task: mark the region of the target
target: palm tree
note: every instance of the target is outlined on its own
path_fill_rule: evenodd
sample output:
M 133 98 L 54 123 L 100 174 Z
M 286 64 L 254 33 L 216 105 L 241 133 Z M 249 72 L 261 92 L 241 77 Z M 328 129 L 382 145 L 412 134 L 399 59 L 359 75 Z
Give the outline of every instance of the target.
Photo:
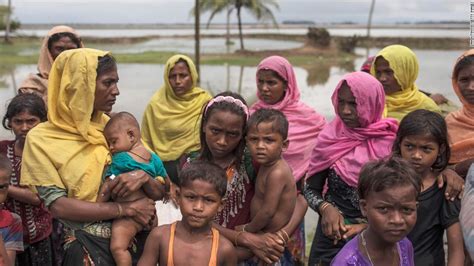
M 242 31 L 242 24 L 241 13 L 242 9 L 247 9 L 251 15 L 253 15 L 257 20 L 262 21 L 270 19 L 276 27 L 277 25 L 276 20 L 270 7 L 272 7 L 278 10 L 279 6 L 276 0 L 200 0 L 200 10 L 203 12 L 210 11 L 211 13 L 207 25 L 208 26 L 215 15 L 225 10 L 229 16 L 231 12 L 235 9 L 237 14 L 239 33 L 240 45 L 242 50 L 244 50 L 243 36 Z
M 12 9 L 11 4 L 11 0 L 8 0 L 8 8 L 6 14 L 6 18 L 5 23 L 6 27 L 5 32 L 5 42 L 8 43 L 10 42 L 10 31 L 11 17 Z

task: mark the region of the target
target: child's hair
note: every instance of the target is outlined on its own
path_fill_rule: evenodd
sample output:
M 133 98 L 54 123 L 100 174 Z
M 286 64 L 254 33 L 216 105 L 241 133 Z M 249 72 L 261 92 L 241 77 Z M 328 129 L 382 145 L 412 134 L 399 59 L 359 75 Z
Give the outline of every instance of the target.
M 116 61 L 114 57 L 112 55 L 108 54 L 98 58 L 97 75 L 97 77 L 112 70 L 117 68 Z
M 119 129 L 121 129 L 125 126 L 127 126 L 135 128 L 139 131 L 140 131 L 140 127 L 138 122 L 134 116 L 131 113 L 127 112 L 120 112 L 118 113 L 112 115 L 112 116 L 105 126 L 104 131 L 112 127 L 118 126 Z
M 454 68 L 453 75 L 452 79 L 457 80 L 459 73 L 461 70 L 471 65 L 474 65 L 474 55 L 470 54 L 472 55 L 465 56 L 457 62 Z
M 79 48 L 81 47 L 81 39 L 77 36 L 74 34 L 70 32 L 58 32 L 60 33 L 56 33 L 49 37 L 47 45 L 48 45 L 48 50 L 52 51 L 51 50 L 53 43 L 59 41 L 61 38 L 66 37 L 70 38 L 73 43 Z
M 212 160 L 212 155 L 206 142 L 204 130 L 205 126 L 212 114 L 216 113 L 217 111 L 228 112 L 232 113 L 241 117 L 243 122 L 242 129 L 242 136 L 240 141 L 233 153 L 237 159 L 236 163 L 238 167 L 244 152 L 245 146 L 245 134 L 248 116 L 248 108 L 246 102 L 241 95 L 233 92 L 226 91 L 218 94 L 206 104 L 205 104 L 203 108 L 201 121 L 200 128 L 200 137 L 201 149 L 199 158 L 208 161 Z M 223 100 L 217 101 L 212 101 L 218 97 L 223 96 Z M 225 99 L 232 99 L 233 97 L 233 101 L 227 100 Z M 239 101 L 242 104 L 238 104 Z
M 286 140 L 288 136 L 288 129 L 289 125 L 286 117 L 280 110 L 263 108 L 258 110 L 250 116 L 248 123 L 248 129 L 254 126 L 258 126 L 261 122 L 271 122 L 273 130 L 282 136 L 283 140 Z
M 417 198 L 421 190 L 422 182 L 421 176 L 414 170 L 411 164 L 402 158 L 392 156 L 392 157 L 369 162 L 365 164 L 360 173 L 358 184 L 358 194 L 360 199 L 366 199 L 366 198 L 370 192 L 379 192 L 389 188 L 392 188 L 396 186 L 407 185 L 412 185 L 415 189 Z
M 183 168 L 178 179 L 177 185 L 179 188 L 186 187 L 194 180 L 199 180 L 207 182 L 213 185 L 215 189 L 219 196 L 224 197 L 227 191 L 227 176 L 225 172 L 222 168 L 215 164 L 211 162 L 199 161 L 193 161 Z
M 35 94 L 31 93 L 25 93 L 23 94 L 19 94 L 14 97 L 8 105 L 7 110 L 3 118 L 2 123 L 3 127 L 8 130 L 11 130 L 10 124 L 13 117 L 25 111 L 32 115 L 37 117 L 43 122 L 47 120 L 47 113 L 45 104 L 42 98 Z
M 0 155 L 0 171 L 4 171 L 6 172 L 8 177 L 11 175 L 12 170 L 12 166 L 10 160 L 5 156 L 1 154 Z
M 401 156 L 401 143 L 404 138 L 408 136 L 421 135 L 419 136 L 428 135 L 435 139 L 439 146 L 439 153 L 437 158 L 431 168 L 438 173 L 444 170 L 448 164 L 450 156 L 450 151 L 447 134 L 447 127 L 445 121 L 441 115 L 437 113 L 423 109 L 419 109 L 409 113 L 404 117 L 400 123 L 395 141 L 393 145 L 392 152 L 395 156 Z

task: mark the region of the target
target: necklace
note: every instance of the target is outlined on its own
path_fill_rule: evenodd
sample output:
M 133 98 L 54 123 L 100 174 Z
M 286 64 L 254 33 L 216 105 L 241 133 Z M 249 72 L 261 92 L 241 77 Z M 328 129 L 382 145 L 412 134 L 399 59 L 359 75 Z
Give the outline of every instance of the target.
M 374 266 L 374 264 L 371 258 L 370 254 L 368 250 L 367 243 L 365 238 L 365 234 L 366 230 L 364 230 L 361 234 L 361 241 L 368 258 L 371 265 Z M 396 266 L 396 252 L 394 249 L 393 254 L 392 266 L 394 263 Z
M 141 156 L 138 154 L 130 150 L 131 151 L 127 151 L 134 155 L 138 157 L 147 162 L 150 160 L 148 159 L 147 159 L 142 156 Z

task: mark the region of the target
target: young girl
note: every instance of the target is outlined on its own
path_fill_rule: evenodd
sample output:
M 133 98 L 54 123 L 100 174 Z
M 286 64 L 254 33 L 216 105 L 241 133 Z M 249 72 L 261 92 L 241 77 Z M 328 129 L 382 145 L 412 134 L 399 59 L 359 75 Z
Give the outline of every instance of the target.
M 50 236 L 52 231 L 52 216 L 47 210 L 37 194 L 31 192 L 28 188 L 19 185 L 21 179 L 20 172 L 23 148 L 25 143 L 26 136 L 31 129 L 41 122 L 46 121 L 47 118 L 45 105 L 42 99 L 38 96 L 34 94 L 20 94 L 13 98 L 9 104 L 5 115 L 2 122 L 5 129 L 12 131 L 15 136 L 15 140 L 6 140 L 0 142 L 0 153 L 6 156 L 11 162 L 13 169 L 10 179 L 10 186 L 8 189 L 8 197 L 5 203 L 6 208 L 10 211 L 18 214 L 21 218 L 23 226 L 23 239 L 25 246 L 25 252 L 19 253 L 17 258 L 20 265 L 53 265 L 52 257 L 51 240 Z
M 420 193 L 421 183 L 420 177 L 406 161 L 396 157 L 389 158 L 367 163 L 361 171 L 358 186 L 358 193 L 360 200 L 360 207 L 363 214 L 368 219 L 368 227 L 347 243 L 332 261 L 332 265 L 338 266 L 347 265 L 369 266 L 378 265 L 390 265 L 413 266 L 413 248 L 406 236 L 412 229 L 417 219 L 417 198 Z
M 411 112 L 402 119 L 393 148 L 393 154 L 408 160 L 422 178 L 422 191 L 418 199 L 419 203 L 417 212 L 418 218 L 416 225 L 408 237 L 412 241 L 415 252 L 415 265 L 445 265 L 445 256 L 443 244 L 443 235 L 446 229 L 448 244 L 448 265 L 464 265 L 463 240 L 459 220 L 460 200 L 450 201 L 444 198 L 445 187 L 439 189 L 435 179 L 446 168 L 450 155 L 450 149 L 448 144 L 446 123 L 441 115 L 430 111 L 421 109 Z

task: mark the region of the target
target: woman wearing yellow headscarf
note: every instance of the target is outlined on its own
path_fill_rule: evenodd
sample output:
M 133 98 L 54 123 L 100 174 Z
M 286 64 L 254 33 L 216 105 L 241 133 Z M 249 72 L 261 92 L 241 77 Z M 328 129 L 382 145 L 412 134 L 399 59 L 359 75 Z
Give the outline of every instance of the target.
M 19 93 L 35 93 L 42 97 L 46 100 L 47 96 L 48 79 L 50 70 L 55 59 L 60 53 L 66 50 L 80 48 L 84 46 L 80 38 L 74 29 L 70 27 L 61 25 L 53 27 L 47 34 L 47 35 L 43 40 L 40 50 L 37 68 L 39 72 L 35 74 L 31 73 L 22 83 L 19 89 Z
M 191 59 L 184 55 L 178 54 L 169 58 L 165 65 L 164 76 L 164 84 L 154 95 L 146 108 L 142 123 L 142 140 L 162 159 L 167 172 L 171 180 L 176 184 L 177 176 L 178 161 L 181 157 L 190 152 L 200 150 L 199 131 L 199 119 L 202 107 L 206 103 L 211 99 L 211 95 L 206 91 L 197 86 L 198 76 L 195 65 Z
M 60 54 L 53 64 L 49 78 L 48 121 L 40 124 L 28 133 L 24 149 L 21 176 L 22 185 L 35 187 L 45 204 L 55 217 L 59 218 L 66 228 L 65 254 L 63 265 L 85 265 L 85 261 L 99 265 L 113 265 L 114 261 L 109 250 L 110 222 L 99 222 L 121 217 L 130 217 L 144 225 L 148 224 L 154 217 L 154 202 L 150 198 L 128 203 L 95 203 L 101 182 L 104 168 L 110 161 L 109 151 L 102 131 L 108 118 L 103 112 L 110 112 L 119 92 L 117 85 L 118 77 L 115 60 L 107 52 L 91 49 L 82 48 L 66 51 Z M 125 196 L 142 187 L 154 197 L 160 197 L 162 193 L 161 184 L 139 171 L 118 176 L 112 190 L 116 195 Z
M 386 107 L 387 117 L 396 118 L 399 122 L 406 114 L 418 109 L 425 109 L 440 113 L 441 111 L 433 100 L 419 90 L 415 83 L 419 72 L 419 65 L 416 56 L 412 50 L 405 46 L 401 45 L 390 45 L 381 50 L 376 56 L 373 64 L 371 68 L 371 74 L 377 78 L 381 82 L 384 87 L 386 98 Z

